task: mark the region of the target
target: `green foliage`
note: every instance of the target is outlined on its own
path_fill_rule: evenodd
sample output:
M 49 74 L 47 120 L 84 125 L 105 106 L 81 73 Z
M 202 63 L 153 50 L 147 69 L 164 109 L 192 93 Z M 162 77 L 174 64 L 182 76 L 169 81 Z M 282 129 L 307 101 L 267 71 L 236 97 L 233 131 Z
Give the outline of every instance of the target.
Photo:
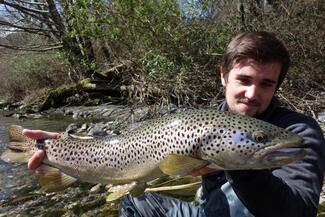
M 93 76 L 95 72 L 109 72 L 115 75 L 106 75 L 107 83 L 119 86 L 131 86 L 125 90 L 130 101 L 153 102 L 173 102 L 185 104 L 208 103 L 219 94 L 220 85 L 218 73 L 220 60 L 226 45 L 234 35 L 246 30 L 265 30 L 275 32 L 286 44 L 291 54 L 293 64 L 286 83 L 287 90 L 302 90 L 299 94 L 308 88 L 324 89 L 325 83 L 323 68 L 325 63 L 323 38 L 325 38 L 323 16 L 325 8 L 325 1 L 317 0 L 310 1 L 306 0 L 293 1 L 283 0 L 276 1 L 271 5 L 257 5 L 255 1 L 222 0 L 218 1 L 206 0 L 199 1 L 191 0 L 184 0 L 180 6 L 178 0 L 80 0 L 62 7 L 66 26 L 66 34 L 69 38 L 61 53 L 61 57 L 70 63 L 79 79 Z M 35 81 L 42 81 L 42 86 L 52 86 L 59 80 L 65 82 L 61 74 L 55 75 L 60 64 L 48 61 L 61 60 L 53 57 L 47 59 L 45 55 L 40 57 L 35 54 L 30 56 L 24 55 L 14 61 L 17 65 L 9 67 L 9 72 L 18 77 L 7 82 L 7 88 L 15 89 L 14 93 L 19 97 L 27 93 L 26 89 L 36 89 Z
M 162 77 L 166 77 L 172 73 L 176 68 L 175 64 L 166 57 L 158 54 L 156 54 L 152 51 L 149 51 L 149 52 L 145 54 L 142 60 L 142 65 L 143 63 L 145 73 L 150 77 L 154 79 L 156 79 Z
M 84 56 L 94 56 L 94 59 L 84 59 L 78 62 L 94 71 L 108 70 L 106 68 L 125 62 L 132 62 L 123 71 L 119 71 L 119 75 L 122 79 L 120 85 L 127 84 L 138 86 L 136 93 L 130 93 L 129 96 L 146 95 L 140 99 L 146 101 L 154 96 L 158 89 L 163 95 L 157 97 L 169 98 L 172 96 L 178 100 L 187 95 L 196 96 L 202 94 L 206 96 L 215 91 L 216 81 L 215 66 L 219 59 L 214 54 L 221 53 L 230 36 L 227 28 L 214 21 L 209 21 L 205 19 L 195 19 L 196 14 L 204 14 L 207 4 L 196 3 L 192 1 L 187 4 L 186 13 L 177 0 L 164 0 L 160 1 L 152 0 L 145 1 L 135 0 L 130 1 L 120 0 L 107 1 L 95 0 L 81 0 L 70 6 L 67 14 L 68 32 L 71 37 L 77 37 Z M 205 86 L 196 89 L 205 90 L 194 94 L 191 88 L 187 90 L 186 86 L 197 81 L 202 77 L 206 78 Z M 93 46 L 91 51 L 86 43 L 87 39 Z M 212 73 L 207 73 L 208 69 L 213 69 Z M 154 90 L 148 86 L 155 86 Z
M 74 36 L 82 37 L 86 37 L 99 38 L 106 34 L 102 27 L 109 25 L 111 22 L 111 17 L 109 16 L 109 12 L 107 7 L 103 1 L 99 0 L 80 0 L 82 1 L 77 1 L 68 8 L 67 13 L 67 20 L 69 25 L 68 32 L 71 37 L 76 37 Z

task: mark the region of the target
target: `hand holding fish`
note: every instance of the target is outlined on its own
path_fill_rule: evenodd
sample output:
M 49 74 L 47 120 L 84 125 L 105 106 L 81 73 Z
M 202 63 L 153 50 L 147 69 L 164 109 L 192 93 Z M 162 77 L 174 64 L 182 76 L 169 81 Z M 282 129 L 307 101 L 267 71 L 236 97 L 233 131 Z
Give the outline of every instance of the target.
M 207 167 L 203 167 L 205 168 L 202 168 L 196 172 L 191 174 L 193 176 L 200 176 L 213 172 L 217 170 Z
M 41 130 L 34 130 L 24 129 L 23 132 L 24 135 L 31 138 L 32 139 L 38 140 L 43 139 L 53 139 L 58 137 L 59 135 L 59 133 L 43 131 Z M 45 151 L 43 150 L 37 150 L 34 154 L 28 161 L 28 167 L 30 170 L 34 170 L 41 165 L 41 163 L 45 156 Z

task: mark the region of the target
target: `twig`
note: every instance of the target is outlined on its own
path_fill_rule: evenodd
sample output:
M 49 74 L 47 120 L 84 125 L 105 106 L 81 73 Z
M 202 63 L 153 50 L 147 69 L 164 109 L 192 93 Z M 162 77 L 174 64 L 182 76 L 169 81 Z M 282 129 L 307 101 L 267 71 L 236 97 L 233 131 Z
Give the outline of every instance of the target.
M 278 94 L 280 98 L 281 97 L 283 99 L 291 106 L 297 111 L 302 111 L 299 109 L 285 97 L 284 98 L 283 94 L 280 93 Z

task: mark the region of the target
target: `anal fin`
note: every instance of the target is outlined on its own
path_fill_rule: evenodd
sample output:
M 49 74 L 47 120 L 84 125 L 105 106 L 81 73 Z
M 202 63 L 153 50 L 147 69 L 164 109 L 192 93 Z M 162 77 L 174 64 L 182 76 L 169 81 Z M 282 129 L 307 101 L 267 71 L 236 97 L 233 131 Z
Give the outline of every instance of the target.
M 138 183 L 134 181 L 134 182 L 127 184 L 122 185 L 114 186 L 109 189 L 108 188 L 108 192 L 112 192 L 106 197 L 106 201 L 108 202 L 111 202 L 116 200 L 128 194 L 130 194 L 134 197 L 140 196 L 145 190 L 146 186 L 146 184 L 144 183 Z

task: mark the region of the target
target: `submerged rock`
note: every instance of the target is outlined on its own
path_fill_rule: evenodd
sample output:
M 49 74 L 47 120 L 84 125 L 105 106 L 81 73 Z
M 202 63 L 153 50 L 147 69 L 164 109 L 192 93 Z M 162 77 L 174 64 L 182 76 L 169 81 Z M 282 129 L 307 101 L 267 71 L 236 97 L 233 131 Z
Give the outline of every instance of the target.
M 3 109 L 9 105 L 10 105 L 10 103 L 6 101 L 2 100 L 0 100 L 0 109 Z
M 73 133 L 77 132 L 80 127 L 80 124 L 73 123 L 69 125 L 68 126 L 65 131 L 65 132 L 69 133 Z
M 98 184 L 94 186 L 90 189 L 90 193 L 97 193 L 101 192 L 102 189 L 104 189 L 102 185 L 103 184 Z

